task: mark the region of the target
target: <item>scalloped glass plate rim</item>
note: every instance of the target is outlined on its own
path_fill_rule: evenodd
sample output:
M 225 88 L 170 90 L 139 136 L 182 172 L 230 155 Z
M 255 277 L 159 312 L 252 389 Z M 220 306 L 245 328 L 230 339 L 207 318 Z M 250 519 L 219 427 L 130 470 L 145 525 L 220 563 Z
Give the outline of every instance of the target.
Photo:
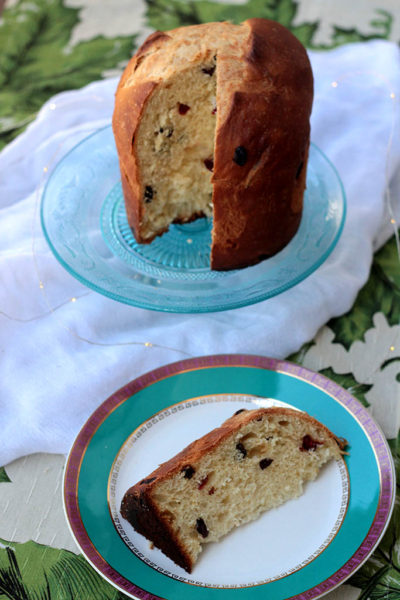
M 67 272 L 84 285 L 100 294 L 122 303 L 132 306 L 161 312 L 178 313 L 201 313 L 216 312 L 245 307 L 263 301 L 280 294 L 293 287 L 308 277 L 322 265 L 335 248 L 342 233 L 346 218 L 346 196 L 343 184 L 335 166 L 319 147 L 311 141 L 312 148 L 317 152 L 334 174 L 341 193 L 341 218 L 330 244 L 315 262 L 289 281 L 270 290 L 259 291 L 260 279 L 247 285 L 245 289 L 248 295 L 242 298 L 238 298 L 229 294 L 224 294 L 224 300 L 212 305 L 208 303 L 192 303 L 187 306 L 176 306 L 176 298 L 170 297 L 170 304 L 158 305 L 151 302 L 151 295 L 147 296 L 145 300 L 137 297 L 128 297 L 109 289 L 105 289 L 98 283 L 89 279 L 77 271 L 63 258 L 52 239 L 47 229 L 45 216 L 44 205 L 49 186 L 61 165 L 79 148 L 96 136 L 111 129 L 111 125 L 106 125 L 85 137 L 68 151 L 55 166 L 45 184 L 42 194 L 40 208 L 40 218 L 42 230 L 46 241 L 54 256 Z M 243 273 L 247 269 L 221 272 L 226 276 L 225 281 L 229 286 L 229 275 Z M 278 257 L 280 253 L 278 254 L 248 269 L 256 268 Z M 290 249 L 290 242 L 281 252 Z M 100 215 L 99 217 L 99 231 L 100 229 Z M 223 294 L 219 290 L 219 295 Z

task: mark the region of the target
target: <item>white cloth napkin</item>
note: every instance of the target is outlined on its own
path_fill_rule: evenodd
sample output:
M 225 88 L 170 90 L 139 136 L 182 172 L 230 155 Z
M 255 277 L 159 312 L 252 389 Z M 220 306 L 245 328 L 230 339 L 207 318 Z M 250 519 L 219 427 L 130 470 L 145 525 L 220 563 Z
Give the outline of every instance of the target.
M 321 325 L 350 309 L 358 291 L 368 278 L 373 249 L 393 233 L 385 206 L 390 185 L 393 206 L 399 199 L 399 181 L 400 147 L 395 110 L 400 91 L 400 68 L 399 49 L 392 43 L 375 41 L 342 47 L 328 52 L 310 53 L 315 77 L 315 98 L 312 119 L 312 139 L 335 164 L 344 183 L 348 201 L 347 221 L 340 242 L 328 260 L 309 278 L 281 295 L 258 304 L 231 311 L 198 315 L 167 314 L 139 309 L 120 304 L 85 288 L 60 266 L 45 243 L 38 220 L 38 211 L 43 181 L 61 156 L 82 138 L 111 120 L 116 79 L 96 82 L 80 90 L 60 94 L 45 104 L 34 123 L 0 154 L 0 422 L 0 466 L 26 453 L 43 452 L 66 453 L 81 426 L 94 409 L 119 387 L 152 368 L 190 356 L 223 353 L 251 353 L 283 358 L 300 348 L 303 343 L 313 338 Z

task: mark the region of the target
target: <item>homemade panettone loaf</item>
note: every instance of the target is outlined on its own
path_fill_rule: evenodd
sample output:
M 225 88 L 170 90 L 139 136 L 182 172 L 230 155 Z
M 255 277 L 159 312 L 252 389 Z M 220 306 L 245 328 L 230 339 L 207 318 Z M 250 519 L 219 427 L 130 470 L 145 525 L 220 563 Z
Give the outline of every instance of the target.
M 340 457 L 347 442 L 334 436 L 326 427 L 305 413 L 291 409 L 274 407 L 269 409 L 240 410 L 218 428 L 194 442 L 128 490 L 122 500 L 121 513 L 137 531 L 149 539 L 170 558 L 190 573 L 205 543 L 218 540 L 235 527 L 257 518 L 260 514 L 302 494 L 305 482 L 315 479 L 321 466 L 328 461 Z
M 253 264 L 281 250 L 294 236 L 301 219 L 310 133 L 309 121 L 313 95 L 313 77 L 306 51 L 301 44 L 286 28 L 275 22 L 263 19 L 250 19 L 239 25 L 218 22 L 179 28 L 165 33 L 155 32 L 146 40 L 126 67 L 116 92 L 113 127 L 120 164 L 122 183 L 128 221 L 139 243 L 147 243 L 167 230 L 171 223 L 184 223 L 201 216 L 213 217 L 212 244 L 210 262 L 212 269 L 233 269 Z

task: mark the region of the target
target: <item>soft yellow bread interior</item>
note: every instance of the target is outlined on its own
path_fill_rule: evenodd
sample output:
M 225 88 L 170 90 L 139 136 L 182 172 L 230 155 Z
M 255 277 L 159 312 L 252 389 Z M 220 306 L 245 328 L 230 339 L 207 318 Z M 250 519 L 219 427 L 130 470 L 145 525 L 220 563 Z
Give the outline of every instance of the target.
M 149 240 L 166 230 L 172 222 L 187 222 L 198 216 L 212 216 L 212 188 L 211 181 L 213 162 L 216 106 L 215 57 L 204 63 L 197 63 L 161 82 L 155 89 L 147 103 L 135 140 L 143 193 L 143 213 L 141 233 L 144 240 Z
M 335 439 L 329 436 L 326 430 L 300 417 L 277 415 L 248 423 L 213 450 L 205 455 L 196 463 L 192 463 L 169 479 L 160 482 L 152 491 L 152 498 L 163 516 L 168 522 L 194 563 L 202 549 L 202 544 L 218 540 L 232 529 L 256 518 L 262 513 L 302 494 L 305 482 L 315 479 L 322 465 L 331 459 L 340 457 L 341 451 Z

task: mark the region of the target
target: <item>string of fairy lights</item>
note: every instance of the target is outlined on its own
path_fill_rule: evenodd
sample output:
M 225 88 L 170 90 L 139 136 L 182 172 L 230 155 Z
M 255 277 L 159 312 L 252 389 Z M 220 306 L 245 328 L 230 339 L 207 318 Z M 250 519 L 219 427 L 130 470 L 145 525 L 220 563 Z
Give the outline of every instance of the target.
M 52 170 L 63 155 L 62 150 L 66 142 L 62 142 L 56 147 L 47 164 L 43 167 L 40 182 L 36 187 L 35 196 L 34 211 L 31 228 L 32 236 L 31 240 L 32 256 L 34 266 L 38 282 L 38 286 L 47 309 L 45 312 L 40 315 L 25 319 L 12 316 L 0 309 L 0 314 L 10 320 L 22 323 L 28 323 L 51 315 L 55 315 L 59 310 L 67 305 L 74 304 L 79 304 L 79 300 L 95 293 L 90 290 L 85 291 L 78 296 L 73 296 L 55 306 L 52 305 L 49 299 L 45 282 L 41 274 L 36 248 L 37 237 L 38 217 L 40 209 L 41 194 L 44 189 L 46 181 L 51 174 Z M 62 322 L 62 327 L 73 337 L 84 343 L 101 347 L 140 346 L 146 349 L 159 349 L 171 351 L 178 354 L 187 357 L 192 357 L 193 355 L 181 349 L 149 341 L 142 341 L 132 340 L 120 342 L 106 342 L 93 340 L 81 335 Z M 48 106 L 49 110 L 54 111 L 62 108 L 64 103 L 51 102 Z M 93 100 L 104 102 L 104 99 L 98 96 L 92 96 Z
M 397 100 L 396 95 L 392 88 L 390 81 L 381 73 L 374 71 L 357 71 L 344 74 L 331 82 L 331 88 L 336 89 L 349 78 L 353 78 L 356 76 L 362 76 L 363 78 L 367 75 L 372 75 L 383 81 L 386 87 L 386 92 L 391 101 L 392 110 L 391 111 L 391 123 L 385 155 L 385 171 L 384 175 L 385 179 L 384 194 L 384 206 L 387 210 L 389 218 L 396 244 L 397 254 L 400 262 L 400 251 L 399 228 L 393 207 L 390 186 L 390 180 L 389 173 L 391 152 L 396 125 L 396 112 Z M 391 344 L 388 349 L 389 353 L 393 355 L 396 349 L 395 345 Z M 365 384 L 372 382 L 374 373 L 373 371 L 368 381 L 362 382 Z
M 32 220 L 32 255 L 38 283 L 38 287 L 43 297 L 47 310 L 39 315 L 28 318 L 17 318 L 0 309 L 0 314 L 7 319 L 21 323 L 27 323 L 50 316 L 57 318 L 60 310 L 67 305 L 73 305 L 79 311 L 79 303 L 83 298 L 96 293 L 90 290 L 84 291 L 79 295 L 70 297 L 54 306 L 50 301 L 47 289 L 47 285 L 42 275 L 36 250 L 38 222 L 38 217 L 40 208 L 41 194 L 47 179 L 51 174 L 53 168 L 63 154 L 64 141 L 58 145 L 47 163 L 42 169 L 42 178 L 36 189 L 34 214 Z M 345 73 L 331 82 L 331 88 L 335 90 L 356 76 L 374 75 L 384 82 L 388 96 L 392 102 L 392 110 L 391 127 L 386 150 L 385 165 L 385 181 L 384 202 L 396 242 L 397 252 L 400 261 L 400 246 L 398 225 L 393 206 L 390 188 L 389 171 L 390 159 L 396 122 L 397 97 L 390 84 L 381 73 L 370 72 L 357 72 Z M 62 326 L 71 335 L 84 343 L 99 346 L 140 346 L 147 350 L 154 349 L 168 350 L 186 357 L 194 356 L 181 349 L 155 343 L 149 340 L 130 340 L 118 342 L 95 341 L 80 334 L 62 322 Z M 49 110 L 53 111 L 62 109 L 64 103 L 55 101 L 48 104 Z M 395 345 L 390 345 L 389 352 L 393 355 L 396 349 Z M 96 96 L 95 101 L 104 101 L 101 97 Z
M 399 228 L 393 207 L 389 173 L 391 152 L 396 125 L 396 113 L 397 99 L 389 80 L 381 73 L 374 71 L 357 71 L 350 74 L 345 74 L 331 82 L 331 87 L 335 89 L 348 78 L 356 75 L 360 75 L 364 78 L 366 74 L 372 75 L 383 81 L 386 87 L 386 91 L 391 101 L 392 108 L 391 113 L 391 123 L 385 155 L 385 167 L 384 206 L 387 210 L 389 218 L 396 244 L 397 255 L 400 262 L 400 249 Z M 393 355 L 396 349 L 395 345 L 391 344 L 388 349 L 389 353 Z M 374 371 L 370 376 L 369 381 L 365 381 L 366 384 L 373 380 Z
M 42 180 L 36 189 L 35 202 L 35 213 L 32 222 L 32 253 L 34 265 L 38 280 L 38 284 L 48 310 L 47 314 L 55 314 L 57 310 L 69 304 L 75 304 L 83 297 L 95 293 L 91 291 L 85 292 L 78 296 L 73 296 L 61 303 L 56 307 L 52 307 L 47 292 L 45 284 L 41 275 L 36 253 L 35 251 L 36 237 L 36 229 L 41 197 L 41 192 L 44 188 L 46 180 L 51 172 L 52 167 L 55 166 L 57 156 L 59 155 L 62 145 L 61 143 L 52 156 L 48 164 L 43 167 Z M 131 340 L 123 342 L 109 342 L 95 341 L 81 335 L 63 323 L 63 328 L 76 339 L 87 344 L 103 347 L 140 346 L 146 349 L 157 349 L 168 350 L 187 357 L 192 357 L 192 355 L 180 349 L 148 341 L 141 341 Z M 49 107 L 52 111 L 59 107 L 56 103 L 51 103 Z
M 387 208 L 396 243 L 397 253 L 400 261 L 400 246 L 399 229 L 393 208 L 390 187 L 389 166 L 390 168 L 390 158 L 396 124 L 396 110 L 397 100 L 396 95 L 392 88 L 390 81 L 381 73 L 372 70 L 370 71 L 356 71 L 349 73 L 343 75 L 331 82 L 331 87 L 335 89 L 349 78 L 353 79 L 356 76 L 362 76 L 363 78 L 367 75 L 372 75 L 384 82 L 387 89 L 387 93 L 392 105 L 391 116 L 391 125 L 386 149 L 385 164 L 385 178 L 384 201 L 385 207 Z

